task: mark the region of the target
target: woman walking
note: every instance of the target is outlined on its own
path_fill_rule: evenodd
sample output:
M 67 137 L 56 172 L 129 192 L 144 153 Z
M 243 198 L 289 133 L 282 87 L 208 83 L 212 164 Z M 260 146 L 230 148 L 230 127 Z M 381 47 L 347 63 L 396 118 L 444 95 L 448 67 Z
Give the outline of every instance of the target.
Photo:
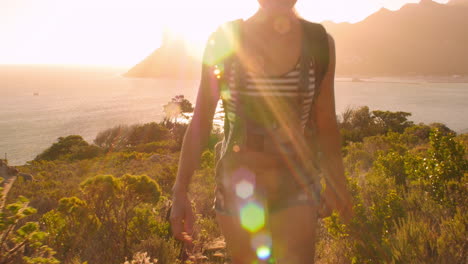
M 218 223 L 224 236 L 233 264 L 272 263 L 302 264 L 314 262 L 317 218 L 329 214 L 331 210 L 337 210 L 345 222 L 350 220 L 352 213 L 351 197 L 346 187 L 341 151 L 341 142 L 336 120 L 334 98 L 335 51 L 333 40 L 320 25 L 299 18 L 294 9 L 297 0 L 259 0 L 259 11 L 248 19 L 229 22 L 219 28 L 211 37 L 205 50 L 201 81 L 193 117 L 184 138 L 176 181 L 173 188 L 173 205 L 171 213 L 171 221 L 173 232 L 176 238 L 183 240 L 192 234 L 194 218 L 188 194 L 188 187 L 192 175 L 200 161 L 201 153 L 207 143 L 217 102 L 222 98 L 225 114 L 224 139 L 217 147 L 216 177 L 217 183 L 215 207 Z

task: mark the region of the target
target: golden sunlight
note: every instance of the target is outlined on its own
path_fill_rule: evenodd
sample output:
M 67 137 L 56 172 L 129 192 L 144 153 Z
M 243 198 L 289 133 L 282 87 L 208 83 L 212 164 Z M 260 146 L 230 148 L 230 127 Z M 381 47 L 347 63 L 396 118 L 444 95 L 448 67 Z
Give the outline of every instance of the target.
M 195 1 L 183 0 L 138 0 L 134 1 L 122 0 L 102 0 L 98 1 L 86 0 L 79 1 L 67 0 L 8 0 L 0 2 L 0 33 L 5 41 L 0 42 L 0 64 L 94 64 L 120 66 L 130 66 L 140 61 L 160 46 L 163 32 L 168 31 L 171 35 L 185 40 L 190 53 L 195 57 L 199 57 L 210 32 L 223 22 L 239 18 L 246 18 L 254 13 L 258 7 L 257 0 L 199 0 Z M 304 18 L 319 22 L 324 20 L 357 22 L 382 7 L 397 9 L 407 2 L 418 2 L 418 0 L 384 0 L 380 1 L 370 0 L 338 0 L 316 1 L 299 0 L 297 6 L 298 11 Z M 447 2 L 447 0 L 438 0 L 438 2 Z

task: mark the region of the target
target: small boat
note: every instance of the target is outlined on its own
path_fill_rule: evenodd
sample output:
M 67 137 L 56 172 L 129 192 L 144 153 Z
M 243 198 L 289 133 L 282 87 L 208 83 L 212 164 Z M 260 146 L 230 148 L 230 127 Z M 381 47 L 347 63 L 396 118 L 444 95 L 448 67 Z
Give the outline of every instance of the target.
M 38 92 L 34 92 L 33 95 L 34 96 L 38 96 L 40 94 Z

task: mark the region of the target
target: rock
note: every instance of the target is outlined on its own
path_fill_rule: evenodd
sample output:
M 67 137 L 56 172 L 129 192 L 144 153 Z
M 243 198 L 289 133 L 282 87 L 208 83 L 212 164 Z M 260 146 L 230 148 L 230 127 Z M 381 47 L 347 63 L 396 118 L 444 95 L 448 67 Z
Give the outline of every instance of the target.
M 19 172 L 15 167 L 10 166 L 9 167 L 5 161 L 0 159 L 0 177 L 4 178 L 6 180 L 12 177 L 22 176 L 25 181 L 36 181 L 32 175 L 31 174 Z
M 7 165 L 7 164 L 4 160 L 0 159 L 0 177 L 7 179 L 18 175 L 19 171 L 15 168 Z

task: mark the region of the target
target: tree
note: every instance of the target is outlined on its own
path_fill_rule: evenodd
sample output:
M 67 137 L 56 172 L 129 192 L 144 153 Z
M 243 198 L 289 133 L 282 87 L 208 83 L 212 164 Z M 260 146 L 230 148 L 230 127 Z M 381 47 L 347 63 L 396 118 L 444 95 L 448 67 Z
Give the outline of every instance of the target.
M 174 97 L 173 97 L 170 102 L 163 106 L 163 110 L 165 114 L 164 122 L 173 122 L 177 123 L 177 118 L 182 114 L 186 113 L 190 113 L 194 111 L 194 108 L 190 102 L 183 96 L 185 95 L 178 95 Z
M 367 106 L 364 106 L 357 109 L 348 109 L 344 112 L 338 125 L 343 138 L 343 145 L 346 146 L 350 142 L 361 142 L 366 137 L 381 134 L 381 128 L 376 124 L 375 117 L 372 115 Z
M 412 126 L 413 122 L 407 120 L 407 117 L 411 116 L 411 113 L 399 111 L 396 112 L 376 110 L 371 112 L 375 119 L 377 124 L 381 126 L 385 134 L 390 131 L 401 133 L 408 127 Z
M 71 135 L 66 137 L 59 137 L 57 142 L 50 147 L 45 150 L 40 154 L 36 156 L 35 160 L 54 160 L 61 159 L 78 160 L 94 158 L 102 153 L 101 149 L 97 146 L 88 144 L 80 135 Z

